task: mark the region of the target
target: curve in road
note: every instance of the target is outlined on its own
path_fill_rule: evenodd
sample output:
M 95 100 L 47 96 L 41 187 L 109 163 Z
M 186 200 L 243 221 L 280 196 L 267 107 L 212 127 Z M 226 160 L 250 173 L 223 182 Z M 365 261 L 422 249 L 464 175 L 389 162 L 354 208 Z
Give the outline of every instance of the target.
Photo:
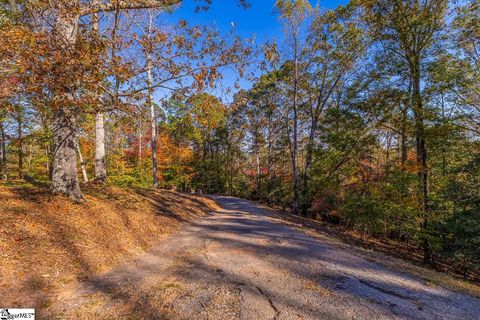
M 434 286 L 412 276 L 383 266 L 381 262 L 366 257 L 362 252 L 326 237 L 312 237 L 274 218 L 271 211 L 254 202 L 230 197 L 214 196 L 223 209 L 203 218 L 160 244 L 155 250 L 100 277 L 92 279 L 76 292 L 65 295 L 81 297 L 63 305 L 62 317 L 68 319 L 91 313 L 101 314 L 106 317 L 126 316 L 137 319 L 352 319 L 442 319 L 475 320 L 480 319 L 480 300 L 465 294 L 454 292 L 439 286 Z M 92 296 L 99 300 L 98 307 L 90 307 Z

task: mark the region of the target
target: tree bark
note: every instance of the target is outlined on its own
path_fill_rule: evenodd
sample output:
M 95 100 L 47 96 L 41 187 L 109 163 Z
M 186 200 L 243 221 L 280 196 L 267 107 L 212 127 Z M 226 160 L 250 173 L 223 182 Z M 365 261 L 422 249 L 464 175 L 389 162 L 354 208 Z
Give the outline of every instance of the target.
M 423 220 L 421 226 L 424 232 L 426 233 L 429 222 L 429 202 L 428 179 L 428 162 L 425 136 L 424 113 L 421 92 L 421 69 L 420 60 L 418 57 L 412 61 L 414 61 L 411 67 L 411 71 L 413 84 L 412 90 L 413 104 L 413 109 L 415 118 L 417 163 L 419 169 L 417 174 L 419 183 L 419 202 L 420 208 L 423 213 Z M 424 233 L 422 241 L 422 245 L 424 253 L 424 264 L 431 265 L 433 261 L 432 250 L 431 245 L 426 234 Z
M 408 108 L 411 107 L 411 88 L 409 88 L 408 94 L 409 96 L 408 101 L 408 105 L 405 105 L 402 110 L 402 121 L 400 131 L 400 138 L 399 136 L 400 144 L 399 149 L 400 165 L 400 169 L 402 174 L 401 179 L 401 188 L 403 196 L 406 197 L 408 194 L 408 185 L 406 173 L 406 167 L 408 156 L 407 151 L 407 140 L 408 142 L 407 132 Z
M 105 138 L 104 115 L 101 111 L 96 114 L 95 131 L 96 134 L 95 139 L 95 182 L 104 183 L 107 181 L 107 176 L 106 163 L 105 156 L 106 158 L 105 143 Z
M 403 107 L 405 108 L 402 111 L 402 119 L 401 134 L 400 138 L 401 158 L 401 169 L 403 173 L 405 171 L 405 167 L 407 160 L 407 111 L 407 107 Z
M 302 208 L 302 212 L 306 217 L 308 214 L 308 210 L 310 206 L 312 201 L 312 197 L 310 187 L 310 183 L 311 177 L 310 172 L 312 168 L 313 164 L 313 155 L 314 143 L 318 120 L 317 116 L 315 111 L 312 121 L 306 153 L 305 161 L 305 165 L 303 177 L 303 184 L 302 191 L 303 195 Z
M 152 184 L 155 189 L 159 184 L 158 175 L 157 145 L 157 133 L 156 116 L 155 107 L 153 101 L 153 90 L 152 86 L 153 80 L 152 70 L 151 47 L 150 40 L 147 44 L 146 53 L 147 81 L 148 93 L 147 102 L 150 109 L 151 133 L 152 164 Z M 153 24 L 153 14 L 149 9 L 149 18 L 148 35 L 149 41 L 151 36 Z
M 74 114 L 65 108 L 60 108 L 55 112 L 53 128 L 54 136 L 54 142 L 53 165 L 51 190 L 53 194 L 59 194 L 68 195 L 72 200 L 79 201 L 83 199 L 78 180 L 77 173 L 76 138 L 76 123 Z
M 298 167 L 297 163 L 298 143 L 298 42 L 297 33 L 294 36 L 294 72 L 293 113 L 293 144 L 291 153 L 292 165 L 292 187 L 293 191 L 292 212 L 294 214 L 298 214 L 299 203 L 298 180 Z
M 83 180 L 86 183 L 90 182 L 89 181 L 87 172 L 86 167 L 86 162 L 83 157 L 80 146 L 79 145 L 77 141 L 76 147 L 78 155 L 80 161 L 82 174 Z
M 23 110 L 22 106 L 19 105 L 16 107 L 17 111 L 17 135 L 18 149 L 17 153 L 18 159 L 18 175 L 19 179 L 23 179 L 24 163 L 23 142 L 23 123 L 24 121 Z
M 142 143 L 143 139 L 142 126 L 141 116 L 139 116 L 140 120 L 139 119 L 138 132 L 138 147 L 137 162 L 141 170 L 142 164 L 142 155 L 143 157 Z
M 149 86 L 148 102 L 150 109 L 151 133 L 151 139 L 152 161 L 152 183 L 153 187 L 158 187 L 159 183 L 158 174 L 157 145 L 157 135 L 158 137 L 157 131 L 156 116 L 155 107 L 153 103 L 153 91 L 151 88 L 151 68 L 150 66 L 147 73 Z M 149 65 L 151 65 L 151 60 L 149 60 Z
M 107 179 L 106 161 L 105 140 L 104 115 L 102 112 L 100 107 L 96 114 L 95 121 L 95 182 L 100 183 L 106 183 Z M 99 36 L 99 16 L 97 12 L 93 12 L 91 16 L 91 20 L 93 36 L 97 39 Z M 94 7 L 98 6 L 99 2 L 98 0 L 92 0 L 91 3 Z M 83 166 L 82 168 L 82 175 L 83 173 Z M 85 175 L 84 178 L 85 181 Z
M 50 150 L 50 146 L 46 146 L 48 147 L 45 150 L 45 155 L 47 159 L 45 163 L 45 166 L 48 177 L 51 182 L 52 176 L 52 172 L 51 167 L 52 159 Z
M 258 142 L 255 149 L 256 165 L 256 184 L 257 194 L 261 196 L 262 194 L 260 188 L 261 190 L 261 177 L 260 158 L 260 154 Z
M 5 130 L 3 122 L 3 119 L 0 119 L 0 150 L 1 154 L 0 171 L 0 175 L 1 179 L 6 181 L 8 177 L 7 174 L 7 163 L 6 142 L 6 137 Z
M 268 141 L 267 162 L 267 202 L 270 202 L 270 198 L 272 182 L 272 169 L 273 163 L 272 159 L 273 139 L 273 129 L 272 118 L 272 114 L 273 113 L 269 112 L 268 119 Z
M 83 199 L 78 180 L 77 173 L 76 136 L 76 122 L 75 111 L 73 107 L 68 105 L 68 102 L 64 102 L 64 105 L 56 107 L 54 114 L 53 129 L 53 140 L 54 144 L 52 170 L 51 190 L 53 194 L 63 194 L 68 196 L 75 201 L 79 201 Z M 58 35 L 57 40 L 62 47 L 67 50 L 75 45 L 77 37 L 79 16 L 72 12 L 72 8 L 78 3 L 74 1 L 60 10 L 62 11 L 57 18 L 55 30 Z M 61 93 L 67 97 L 73 93 L 67 92 Z

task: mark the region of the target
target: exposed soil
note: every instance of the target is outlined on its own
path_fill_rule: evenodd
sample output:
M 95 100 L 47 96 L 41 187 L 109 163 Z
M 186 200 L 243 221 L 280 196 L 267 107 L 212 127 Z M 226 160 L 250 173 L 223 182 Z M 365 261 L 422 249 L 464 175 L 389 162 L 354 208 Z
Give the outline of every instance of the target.
M 145 252 L 177 230 L 183 225 L 218 208 L 214 201 L 203 197 L 162 190 L 156 191 L 145 190 L 127 191 L 117 188 L 91 185 L 84 188 L 86 202 L 74 205 L 70 200 L 60 197 L 52 197 L 46 188 L 18 182 L 0 186 L 0 306 L 17 307 L 34 307 L 40 310 L 45 310 L 56 301 L 59 291 L 98 274 L 108 272 L 111 268 Z

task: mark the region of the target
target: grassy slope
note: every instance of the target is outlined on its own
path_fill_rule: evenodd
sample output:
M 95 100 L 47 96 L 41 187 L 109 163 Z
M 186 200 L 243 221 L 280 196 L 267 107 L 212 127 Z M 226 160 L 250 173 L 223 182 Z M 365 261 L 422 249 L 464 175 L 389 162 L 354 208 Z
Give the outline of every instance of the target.
M 3 304 L 10 307 L 23 306 L 46 307 L 54 296 L 56 290 L 63 286 L 90 276 L 107 271 L 124 260 L 144 252 L 157 242 L 178 229 L 181 224 L 203 215 L 217 208 L 213 201 L 199 196 L 187 195 L 169 191 L 133 190 L 124 190 L 112 187 L 101 188 L 91 186 L 84 189 L 86 200 L 83 204 L 75 204 L 64 198 L 50 196 L 47 189 L 23 183 L 12 183 L 8 185 L 0 183 L 0 296 Z

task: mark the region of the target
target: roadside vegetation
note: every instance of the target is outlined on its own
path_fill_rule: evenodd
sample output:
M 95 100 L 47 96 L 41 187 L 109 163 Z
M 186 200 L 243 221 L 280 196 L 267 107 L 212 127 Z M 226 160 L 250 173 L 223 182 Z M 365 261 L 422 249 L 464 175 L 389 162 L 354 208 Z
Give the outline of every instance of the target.
M 132 250 L 143 250 L 176 223 L 175 215 L 162 214 L 164 201 L 169 212 L 188 210 L 181 207 L 191 202 L 194 216 L 202 211 L 203 201 L 167 189 L 185 192 L 227 194 L 256 200 L 289 211 L 293 215 L 332 224 L 396 252 L 407 252 L 427 266 L 450 271 L 467 279 L 478 280 L 480 259 L 480 5 L 478 0 L 455 1 L 441 0 L 353 0 L 331 11 L 304 0 L 275 0 L 274 9 L 285 34 L 282 40 L 258 44 L 252 39 L 241 39 L 234 31 L 222 32 L 211 26 L 165 19 L 183 3 L 179 0 L 91 1 L 0 0 L 0 178 L 5 181 L 0 196 L 2 263 L 24 259 L 35 250 L 44 258 L 37 268 L 51 279 L 58 271 L 49 269 L 65 254 L 72 273 L 121 260 Z M 232 10 L 250 10 L 248 1 L 231 1 Z M 213 1 L 198 1 L 198 10 L 207 10 Z M 88 232 L 113 238 L 89 239 Z M 13 272 L 3 279 L 26 279 Z M 35 188 L 11 181 L 27 181 L 40 187 Z M 168 209 L 170 201 L 178 203 L 174 209 Z M 226 79 L 234 79 L 232 85 L 224 85 Z M 95 250 L 82 257 L 87 247 Z M 105 253 L 114 251 L 117 258 Z

